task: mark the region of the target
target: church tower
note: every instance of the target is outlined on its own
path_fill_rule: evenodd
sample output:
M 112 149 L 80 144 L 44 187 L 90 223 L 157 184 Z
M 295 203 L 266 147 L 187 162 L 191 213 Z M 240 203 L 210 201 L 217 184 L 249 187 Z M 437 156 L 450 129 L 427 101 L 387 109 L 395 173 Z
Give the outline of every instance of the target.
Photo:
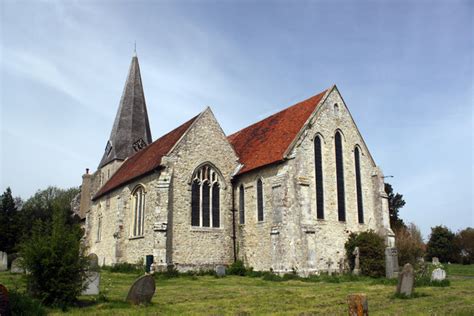
M 120 163 L 124 160 L 151 143 L 152 139 L 141 77 L 138 59 L 134 53 L 131 63 L 122 96 L 109 139 L 106 145 L 105 151 L 97 169 L 101 169 L 112 163 Z

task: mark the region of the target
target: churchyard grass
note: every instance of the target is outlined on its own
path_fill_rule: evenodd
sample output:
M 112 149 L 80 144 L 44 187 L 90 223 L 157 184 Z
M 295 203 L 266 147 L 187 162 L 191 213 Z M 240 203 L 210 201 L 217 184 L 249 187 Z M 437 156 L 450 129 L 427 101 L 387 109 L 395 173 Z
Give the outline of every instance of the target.
M 406 299 L 394 297 L 395 286 L 367 278 L 360 278 L 355 281 L 342 281 L 338 283 L 324 281 L 320 282 L 303 282 L 299 280 L 291 280 L 279 282 L 266 281 L 261 278 L 230 276 L 219 278 L 212 276 L 182 276 L 175 278 L 156 278 L 156 292 L 150 306 L 132 306 L 124 302 L 128 289 L 139 274 L 129 273 L 113 273 L 109 271 L 101 271 L 101 286 L 102 296 L 83 297 L 79 298 L 84 307 L 72 307 L 66 313 L 76 315 L 166 315 L 189 314 L 218 315 L 226 314 L 233 315 L 239 314 L 312 315 L 343 315 L 347 313 L 346 295 L 353 293 L 365 293 L 368 298 L 370 315 L 474 315 L 474 278 L 453 278 L 449 287 L 423 287 L 415 288 L 416 295 L 412 298 Z M 0 283 L 4 284 L 10 289 L 24 290 L 25 286 L 24 276 L 1 272 Z M 462 266 L 463 273 L 470 275 L 474 272 L 474 265 Z M 65 313 L 59 309 L 48 309 L 49 314 L 56 315 Z M 460 269 L 461 265 L 453 269 Z

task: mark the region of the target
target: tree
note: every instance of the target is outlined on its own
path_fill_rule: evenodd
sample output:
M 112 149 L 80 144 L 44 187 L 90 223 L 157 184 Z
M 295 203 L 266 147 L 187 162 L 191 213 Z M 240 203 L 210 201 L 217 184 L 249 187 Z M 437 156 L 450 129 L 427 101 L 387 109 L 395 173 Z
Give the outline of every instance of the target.
M 430 238 L 427 244 L 427 259 L 431 261 L 433 257 L 438 257 L 441 262 L 456 261 L 459 253 L 459 249 L 455 241 L 455 234 L 450 230 L 447 227 L 439 225 L 431 228 L 431 233 Z
M 0 232 L 1 236 L 0 241 L 0 250 L 8 253 L 9 254 L 13 253 L 18 240 L 20 235 L 19 228 L 20 221 L 16 203 L 12 195 L 11 189 L 8 187 L 4 193 L 0 197 Z
M 392 185 L 388 183 L 385 183 L 385 191 L 388 196 L 389 211 L 390 221 L 390 225 L 395 231 L 401 227 L 406 227 L 403 221 L 399 216 L 399 210 L 407 203 L 403 199 L 403 195 L 398 193 L 394 194 Z
M 30 272 L 27 276 L 27 286 L 29 291 L 32 296 L 39 299 L 46 305 L 65 306 L 74 302 L 83 289 L 83 281 L 88 262 L 81 245 L 82 232 L 78 224 L 68 224 L 67 217 L 67 212 L 59 207 L 59 203 L 53 203 L 53 217 L 52 221 L 45 221 L 37 220 L 33 226 L 31 237 L 23 242 L 20 247 L 20 253 L 23 258 L 25 268 Z
M 474 263 L 474 228 L 469 227 L 465 229 L 460 231 L 456 235 L 456 244 L 460 252 L 460 261 L 466 264 L 470 264 Z
M 417 259 L 424 256 L 426 247 L 423 241 L 422 236 L 420 231 L 416 225 L 411 222 L 408 226 L 404 227 L 400 227 L 395 231 L 399 262 L 401 266 L 407 263 L 413 264 L 413 266 L 417 263 Z

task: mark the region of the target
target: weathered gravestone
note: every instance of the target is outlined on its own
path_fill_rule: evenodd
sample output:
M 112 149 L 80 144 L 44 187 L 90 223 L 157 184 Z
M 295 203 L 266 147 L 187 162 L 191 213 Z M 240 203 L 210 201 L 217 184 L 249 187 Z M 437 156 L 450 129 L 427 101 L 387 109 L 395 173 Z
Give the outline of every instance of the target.
M 411 296 L 413 292 L 414 284 L 414 270 L 411 264 L 407 263 L 403 268 L 401 273 L 399 275 L 397 288 L 396 292 L 397 294 L 401 294 L 407 296 Z
M 432 264 L 439 264 L 440 262 L 439 263 L 439 258 L 437 257 L 432 257 Z
M 445 279 L 446 278 L 446 274 L 445 270 L 441 269 L 442 268 L 438 268 L 434 270 L 433 269 L 431 277 L 431 281 L 441 281 Z
M 353 254 L 355 257 L 355 261 L 353 273 L 355 275 L 359 275 L 360 273 L 360 254 L 359 247 L 355 247 L 354 252 L 353 250 Z
M 385 250 L 385 263 L 386 277 L 389 278 L 396 278 L 398 275 L 399 270 L 398 257 L 398 252 L 396 248 L 387 247 Z
M 23 266 L 23 258 L 19 257 L 14 260 L 13 260 L 11 264 L 11 268 L 10 272 L 16 274 L 25 273 L 25 270 Z
M 128 302 L 135 305 L 142 304 L 146 304 L 150 303 L 153 296 L 155 292 L 155 281 L 153 275 L 146 275 L 137 279 L 132 286 L 129 291 L 126 300 Z
M 100 280 L 100 273 L 98 272 L 92 271 L 88 271 L 84 280 L 83 283 L 86 287 L 85 288 L 82 292 L 82 295 L 97 295 L 99 294 Z
M 99 265 L 98 260 L 99 262 L 98 256 L 94 253 L 92 253 L 88 255 L 89 265 L 89 269 L 92 271 L 97 271 L 99 269 Z
M 218 277 L 222 277 L 226 275 L 226 267 L 222 265 L 217 265 L 215 269 L 216 274 Z
M 11 311 L 9 301 L 8 291 L 4 285 L 0 284 L 0 315 L 3 316 L 9 316 L 11 315 Z
M 367 298 L 365 294 L 352 294 L 347 297 L 349 311 L 348 312 L 349 316 L 368 316 L 368 303 Z
M 1 252 L 0 250 L 0 271 L 7 271 L 8 269 L 8 260 L 7 253 L 5 252 Z

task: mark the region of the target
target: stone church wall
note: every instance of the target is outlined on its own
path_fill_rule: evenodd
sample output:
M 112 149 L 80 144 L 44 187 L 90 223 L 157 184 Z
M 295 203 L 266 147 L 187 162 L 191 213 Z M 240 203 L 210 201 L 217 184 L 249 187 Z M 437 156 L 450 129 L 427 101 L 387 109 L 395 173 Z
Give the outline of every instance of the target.
M 185 270 L 195 267 L 211 267 L 217 264 L 229 264 L 233 262 L 231 197 L 232 191 L 231 176 L 237 167 L 237 157 L 211 111 L 207 108 L 196 121 L 167 159 L 169 165 L 172 170 L 171 186 L 172 190 L 172 214 L 171 223 L 167 224 L 173 228 L 169 233 L 171 237 L 171 244 L 172 262 L 179 270 Z M 218 169 L 222 175 L 220 195 L 220 228 L 191 227 L 191 182 L 194 171 L 204 163 L 210 163 Z

